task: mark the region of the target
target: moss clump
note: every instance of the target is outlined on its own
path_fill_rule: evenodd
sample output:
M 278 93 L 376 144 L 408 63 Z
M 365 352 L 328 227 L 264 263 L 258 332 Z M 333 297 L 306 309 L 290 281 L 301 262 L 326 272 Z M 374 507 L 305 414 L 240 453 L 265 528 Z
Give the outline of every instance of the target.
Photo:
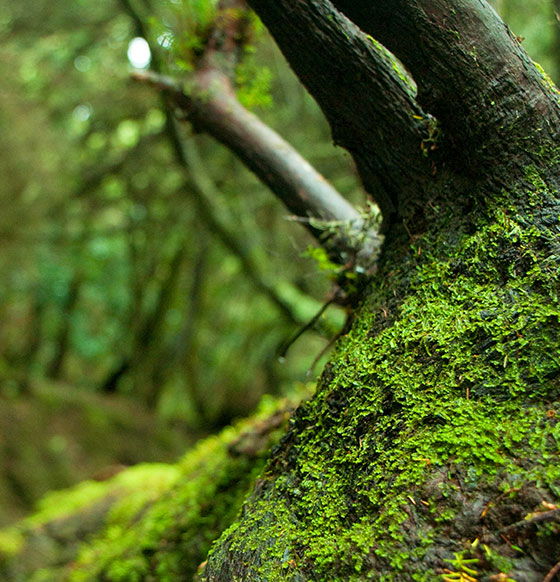
M 202 580 L 427 581 L 442 579 L 455 557 L 468 550 L 468 559 L 476 560 L 477 580 L 507 579 L 531 581 L 543 579 L 560 550 L 560 528 L 556 521 L 534 521 L 522 527 L 526 516 L 560 504 L 560 231 L 557 211 L 543 212 L 551 193 L 530 192 L 532 214 L 517 215 L 510 206 L 487 205 L 477 216 L 477 228 L 461 234 L 445 216 L 434 217 L 434 229 L 415 241 L 405 260 L 388 257 L 348 335 L 342 339 L 313 400 L 298 410 L 283 446 L 268 465 L 263 482 L 248 501 L 242 519 L 234 523 L 212 550 Z
M 181 427 L 170 428 L 154 415 L 124 397 L 107 398 L 80 388 L 39 380 L 30 382 L 30 393 L 21 395 L 14 399 L 1 399 L 0 415 L 0 527 L 4 527 L 29 514 L 37 501 L 49 490 L 66 488 L 93 475 L 100 476 L 110 470 L 117 470 L 124 465 L 133 465 L 143 462 L 175 460 L 195 440 Z
M 542 82 L 543 86 L 550 90 L 555 94 L 560 95 L 560 92 L 550 77 L 539 63 L 532 61 L 535 67 L 542 76 Z
M 17 526 L 0 534 L 0 577 L 6 581 L 46 582 L 54 580 L 80 582 L 97 580 L 126 581 L 147 580 L 170 581 L 190 579 L 204 559 L 212 541 L 233 521 L 248 491 L 252 488 L 270 449 L 284 430 L 291 406 L 290 402 L 266 400 L 256 416 L 203 441 L 174 465 L 144 465 L 125 470 L 110 481 L 84 483 L 68 491 L 51 494 L 44 499 L 38 512 Z

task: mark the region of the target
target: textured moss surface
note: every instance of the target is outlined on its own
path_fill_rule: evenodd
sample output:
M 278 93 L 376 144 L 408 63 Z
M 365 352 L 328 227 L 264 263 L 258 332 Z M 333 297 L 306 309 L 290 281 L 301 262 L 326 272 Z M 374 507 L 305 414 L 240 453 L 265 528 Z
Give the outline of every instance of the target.
M 175 465 L 147 464 L 128 469 L 106 482 L 85 482 L 70 490 L 48 495 L 42 502 L 38 512 L 18 525 L 0 532 L 0 578 L 5 581 L 50 582 L 54 580 L 78 582 L 98 580 L 115 582 L 191 580 L 199 565 L 204 559 L 212 542 L 235 518 L 248 491 L 252 488 L 270 450 L 285 428 L 291 403 L 266 400 L 256 416 L 203 441 Z
M 175 466 L 153 465 L 126 471 L 106 483 L 85 483 L 72 491 L 47 498 L 41 511 L 18 527 L 0 533 L 0 578 L 9 581 L 100 581 L 119 582 L 192 580 L 210 550 L 207 565 L 197 574 L 200 581 L 395 581 L 542 582 L 560 554 L 560 208 L 555 191 L 547 186 L 549 171 L 528 167 L 519 190 L 476 201 L 469 217 L 458 217 L 457 209 L 443 200 L 432 203 L 430 228 L 420 235 L 390 235 L 379 274 L 369 285 L 348 334 L 340 340 L 314 397 L 299 408 L 290 420 L 289 429 L 266 462 L 272 444 L 279 440 L 287 417 L 285 405 L 267 403 L 260 415 L 200 444 Z
M 525 175 L 531 189 L 514 197 L 499 197 L 477 209 L 474 226 L 455 221 L 444 205 L 433 205 L 433 228 L 400 244 L 389 246 L 378 278 L 372 282 L 348 334 L 341 339 L 314 398 L 300 407 L 290 420 L 290 428 L 266 463 L 270 448 L 282 435 L 287 418 L 286 405 L 268 403 L 258 416 L 199 444 L 177 464 L 137 466 L 104 483 L 85 483 L 71 491 L 49 496 L 35 516 L 0 534 L 0 577 L 7 581 L 106 581 L 115 582 L 192 580 L 216 538 L 207 566 L 198 573 L 199 580 L 390 581 L 445 580 L 541 582 L 560 553 L 560 335 L 560 234 L 558 205 L 533 167 Z M 252 490 L 241 516 L 238 509 Z
M 390 246 L 380 273 L 324 375 L 315 398 L 298 410 L 282 447 L 267 466 L 264 480 L 247 503 L 242 519 L 235 522 L 212 551 L 202 580 L 323 581 L 496 580 L 541 581 L 560 556 L 560 314 L 560 236 L 558 199 L 533 168 L 528 169 L 523 184 L 529 189 L 498 196 L 476 209 L 469 224 L 443 205 L 432 206 L 432 228 L 400 245 Z

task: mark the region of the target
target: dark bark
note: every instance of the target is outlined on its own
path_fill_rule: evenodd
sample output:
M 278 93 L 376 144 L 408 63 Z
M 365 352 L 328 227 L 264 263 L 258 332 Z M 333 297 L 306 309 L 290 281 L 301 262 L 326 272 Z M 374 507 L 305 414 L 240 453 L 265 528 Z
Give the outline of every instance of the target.
M 529 141 L 538 141 L 553 146 L 558 137 L 558 95 L 487 3 L 466 1 L 378 2 L 373 5 L 367 1 L 305 2 L 250 0 L 250 4 L 264 20 L 290 63 L 323 109 L 332 126 L 335 140 L 349 150 L 355 158 L 365 185 L 382 207 L 386 224 L 407 222 L 407 229 L 414 234 L 423 231 L 426 225 L 425 209 L 446 190 L 446 199 L 466 213 L 473 203 L 481 202 L 476 189 L 468 186 L 486 181 L 487 194 L 498 192 L 512 180 L 511 171 L 518 171 L 517 179 L 524 180 L 524 166 L 535 161 L 533 155 L 522 146 Z M 395 64 L 380 46 L 372 43 L 369 34 L 382 43 L 404 63 L 418 87 L 418 96 L 411 94 Z M 502 162 L 506 154 L 517 162 L 513 169 Z M 347 13 L 364 33 L 336 10 L 334 5 Z M 551 187 L 556 187 L 556 177 L 550 175 Z
M 496 167 L 496 151 L 520 154 L 516 137 L 526 137 L 527 129 L 531 127 L 541 132 L 539 139 L 557 140 L 559 115 L 557 94 L 548 87 L 517 39 L 487 3 L 468 0 L 422 0 L 418 2 L 383 0 L 374 5 L 364 0 L 334 0 L 333 4 L 345 13 L 366 32 L 372 35 L 403 61 L 418 84 L 418 103 L 439 120 L 446 135 L 446 148 L 453 148 L 455 166 L 470 176 Z
M 396 74 L 389 54 L 363 34 L 327 0 L 251 0 L 303 80 L 321 104 L 337 135 L 357 160 L 364 181 L 383 201 L 388 232 L 378 271 L 369 281 L 313 397 L 298 408 L 236 519 L 213 546 L 199 578 L 205 581 L 388 581 L 550 582 L 558 575 L 560 483 L 560 216 L 557 137 L 560 126 L 557 92 L 524 55 L 484 1 L 399 0 L 395 2 L 336 2 L 366 31 L 374 32 L 409 68 L 419 86 L 418 98 Z M 138 517 L 137 530 L 117 548 L 113 524 L 94 552 L 81 552 L 91 563 L 72 563 L 72 574 L 110 579 L 113 572 L 137 579 L 163 574 L 173 581 L 192 575 L 199 552 L 193 554 L 190 545 L 206 535 L 215 536 L 226 525 L 213 520 L 239 504 L 239 481 L 252 465 L 224 469 L 224 457 L 205 444 L 196 455 L 195 473 L 205 478 L 192 487 L 191 461 L 186 492 L 163 497 L 157 513 Z M 253 454 L 261 436 L 259 429 L 228 447 L 228 455 Z
M 264 21 L 293 68 L 323 110 L 332 128 L 334 141 L 346 149 L 353 155 L 366 188 L 380 206 L 387 223 L 395 214 L 410 215 L 410 201 L 403 207 L 402 192 L 415 193 L 419 199 L 425 184 L 432 176 L 432 167 L 421 145 L 429 139 L 432 121 L 416 102 L 412 82 L 386 50 L 341 14 L 329 2 L 295 3 L 289 1 L 271 2 L 264 0 L 250 0 L 250 4 Z
M 363 293 L 351 327 L 322 376 L 316 396 L 299 409 L 284 440 L 271 457 L 263 478 L 245 505 L 237 523 L 215 545 L 201 580 L 408 580 L 463 579 L 466 573 L 476 580 L 539 582 L 555 575 L 560 543 L 560 529 L 548 513 L 560 504 L 560 426 L 556 419 L 560 410 L 560 295 L 560 205 L 558 189 L 559 96 L 484 1 L 404 1 L 395 2 L 336 2 L 366 31 L 393 50 L 418 82 L 418 103 L 437 120 L 442 136 L 434 136 L 437 148 L 428 152 L 432 172 L 401 180 L 420 158 L 410 150 L 398 165 L 385 153 L 376 162 L 377 180 L 401 185 L 389 196 L 396 210 L 388 216 L 388 231 L 379 270 Z M 379 52 L 364 52 L 365 37 L 354 30 L 329 1 L 251 0 L 295 69 L 336 127 L 336 103 L 344 117 L 347 86 L 340 80 L 345 62 L 351 84 L 356 63 L 384 61 Z M 357 161 L 381 147 L 408 148 L 402 132 L 384 133 L 368 126 L 359 102 L 369 103 L 370 118 L 391 105 L 396 90 L 379 91 L 374 103 L 365 87 L 376 84 L 380 72 L 366 64 L 361 91 L 354 91 L 354 111 L 361 115 L 338 128 Z M 363 167 L 371 161 L 358 164 L 366 185 L 370 178 Z M 412 133 L 423 123 L 409 116 Z M 308 53 L 315 58 L 316 82 Z M 521 527 L 533 514 L 540 517 Z M 406 99 L 400 105 L 410 113 Z

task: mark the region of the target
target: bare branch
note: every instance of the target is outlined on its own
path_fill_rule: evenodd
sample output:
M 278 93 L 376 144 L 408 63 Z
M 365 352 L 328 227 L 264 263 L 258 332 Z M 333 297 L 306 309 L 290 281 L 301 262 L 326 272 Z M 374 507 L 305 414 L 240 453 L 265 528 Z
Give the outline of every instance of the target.
M 166 114 L 166 132 L 178 163 L 182 167 L 187 171 L 188 179 L 184 186 L 193 198 L 201 218 L 211 232 L 240 262 L 245 274 L 259 292 L 263 293 L 287 320 L 297 325 L 301 324 L 300 319 L 290 302 L 286 301 L 271 282 L 263 275 L 243 245 L 220 218 L 212 203 L 216 196 L 215 186 L 206 174 L 200 161 L 194 143 L 181 141 L 176 121 L 173 116 L 168 101 L 163 99 L 163 108 Z M 135 71 L 131 76 L 137 80 L 149 84 L 170 95 L 174 103 L 179 104 L 186 98 L 181 84 L 173 78 L 150 71 Z M 228 50 L 236 51 L 236 44 L 239 40 L 241 31 L 234 29 L 230 24 L 226 35 L 229 39 L 227 43 Z M 143 21 L 127 0 L 122 0 L 139 29 L 145 31 Z M 244 4 L 243 0 L 224 0 L 223 4 L 230 2 L 230 9 L 235 4 Z M 154 65 L 159 68 L 159 58 Z M 214 48 L 218 41 L 212 41 Z M 152 50 L 152 54 L 157 55 L 157 51 Z M 188 107 L 188 100 L 184 103 Z
M 560 562 L 559 560 L 548 573 L 543 580 L 543 582 L 552 582 L 552 581 L 556 575 L 560 572 Z
M 226 76 L 215 69 L 204 69 L 194 74 L 187 94 L 183 84 L 169 77 L 152 72 L 140 72 L 133 74 L 136 79 L 150 84 L 168 93 L 176 106 L 182 110 L 196 130 L 207 133 L 228 147 L 270 188 L 292 213 L 299 217 L 312 218 L 327 222 L 336 222 L 347 225 L 339 233 L 333 232 L 325 239 L 325 231 L 317 226 L 316 220 L 303 223 L 308 229 L 327 249 L 335 260 L 342 263 L 352 261 L 357 252 L 348 233 L 361 231 L 365 223 L 361 214 L 346 200 L 293 148 L 275 132 L 242 106 L 237 99 Z M 372 232 L 367 243 L 368 257 L 362 258 L 369 264 L 362 269 L 368 271 L 374 262 L 379 245 L 379 238 Z

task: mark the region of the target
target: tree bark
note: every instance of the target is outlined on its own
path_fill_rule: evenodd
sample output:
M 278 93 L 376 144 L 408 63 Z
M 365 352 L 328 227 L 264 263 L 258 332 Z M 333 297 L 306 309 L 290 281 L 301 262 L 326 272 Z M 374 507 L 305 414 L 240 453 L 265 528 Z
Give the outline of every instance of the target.
M 552 8 L 554 21 L 553 32 L 552 50 L 553 56 L 553 78 L 556 84 L 560 83 L 560 0 L 554 0 Z
M 348 1 L 297 3 L 295 8 L 290 1 L 250 0 L 250 5 L 259 13 L 292 66 L 323 109 L 332 126 L 334 139 L 353 154 L 366 187 L 382 207 L 385 223 L 407 221 L 409 230 L 421 232 L 425 225 L 424 210 L 436 192 L 441 194 L 443 181 L 449 197 L 464 196 L 466 179 L 470 182 L 487 181 L 493 192 L 498 192 L 512 180 L 511 171 L 521 170 L 518 179 L 524 179 L 523 167 L 535 160 L 523 146 L 523 140 L 556 143 L 558 132 L 558 93 L 534 65 L 517 41 L 486 2 L 427 0 L 423 2 L 375 2 Z M 418 88 L 418 95 L 411 94 L 409 81 L 383 46 L 375 42 L 369 33 L 400 58 L 411 74 Z M 513 168 L 507 166 L 497 152 L 506 152 L 519 163 Z M 354 19 L 355 24 L 336 11 L 335 6 Z M 473 191 L 464 201 L 467 206 L 475 195 Z
M 560 280 L 559 119 L 558 92 L 534 66 L 484 0 L 397 0 L 393 1 L 250 0 L 302 80 L 317 99 L 333 127 L 335 138 L 353 154 L 366 186 L 380 201 L 385 213 L 386 238 L 377 273 L 363 287 L 348 328 L 320 380 L 316 394 L 296 411 L 281 442 L 275 447 L 236 520 L 224 530 L 223 518 L 240 499 L 239 482 L 254 465 L 231 466 L 204 443 L 189 468 L 185 491 L 163 497 L 155 512 L 134 513 L 134 532 L 113 527 L 71 567 L 72 573 L 88 579 L 189 579 L 201 553 L 190 545 L 203 537 L 205 552 L 214 536 L 223 530 L 198 578 L 203 581 L 378 581 L 551 582 L 560 570 Z M 261 429 L 229 445 L 227 455 L 260 455 Z M 410 73 L 406 73 L 387 49 L 395 53 Z M 191 470 L 205 478 L 195 483 Z
M 316 395 L 296 412 L 287 435 L 273 454 L 259 484 L 246 503 L 239 518 L 214 547 L 201 580 L 491 580 L 540 581 L 554 576 L 560 548 L 557 507 L 560 503 L 560 333 L 560 206 L 558 194 L 558 92 L 534 65 L 484 1 L 401 1 L 397 2 L 250 0 L 300 77 L 324 109 L 338 139 L 354 155 L 366 186 L 382 182 L 387 235 L 378 271 L 365 290 L 348 334 L 342 338 L 320 381 Z M 413 75 L 419 94 L 413 95 L 389 72 L 390 57 L 354 25 L 395 53 Z M 383 120 L 382 111 L 401 111 Z M 377 86 L 387 77 L 386 91 Z M 334 8 L 344 10 L 354 24 Z

